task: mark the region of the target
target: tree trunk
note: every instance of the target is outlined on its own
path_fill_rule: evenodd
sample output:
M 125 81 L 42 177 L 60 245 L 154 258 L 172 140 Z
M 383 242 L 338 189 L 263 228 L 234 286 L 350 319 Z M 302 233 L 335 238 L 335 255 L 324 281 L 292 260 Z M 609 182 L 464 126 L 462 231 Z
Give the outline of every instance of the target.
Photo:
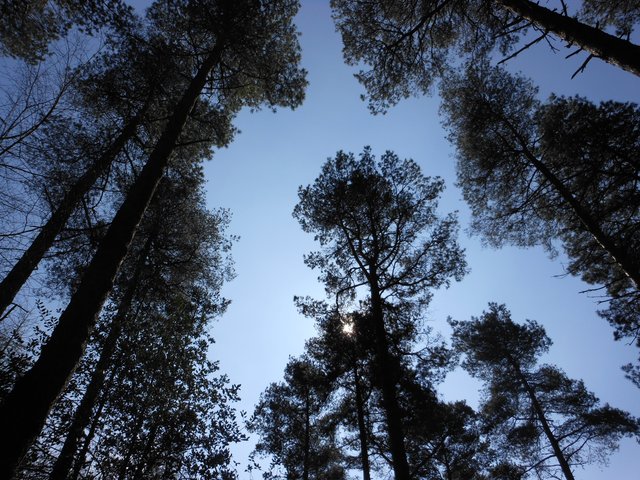
M 111 327 L 102 347 L 99 359 L 86 390 L 75 412 L 64 443 L 49 477 L 50 480 L 65 480 L 71 467 L 78 443 L 83 432 L 90 420 L 93 408 L 103 386 L 106 371 L 110 364 L 125 321 L 130 312 L 131 306 L 141 275 L 144 266 L 156 234 L 151 234 L 147 239 L 138 260 L 134 274 L 129 282 L 128 287 L 119 305 L 117 313 L 111 323 Z
M 532 403 L 532 405 L 545 434 L 559 463 L 566 480 L 575 480 L 567 460 L 557 440 L 550 427 L 543 409 L 538 400 L 535 392 L 528 382 L 521 370 L 517 362 L 513 359 L 509 357 L 509 361 L 523 387 L 524 387 Z
M 147 437 L 142 453 L 140 460 L 138 464 L 134 473 L 133 480 L 140 480 L 144 478 L 143 474 L 145 470 L 149 467 L 149 461 L 148 457 L 152 447 L 157 435 L 159 427 L 158 423 L 153 425 Z
M 615 263 L 634 284 L 636 289 L 640 290 L 640 268 L 637 262 L 635 255 L 626 248 L 617 244 L 615 240 L 603 231 L 598 222 L 575 197 L 560 179 L 529 149 L 527 143 L 514 126 L 503 116 L 502 119 L 515 137 L 520 146 L 521 151 L 534 168 L 545 178 L 549 181 L 561 197 L 573 211 L 580 222 L 596 241 L 611 257 Z
M 205 60 L 178 103 L 153 151 L 117 213 L 85 273 L 80 284 L 43 349 L 39 358 L 28 372 L 18 380 L 0 408 L 0 432 L 11 432 L 11 437 L 5 434 L 0 442 L 0 450 L 3 454 L 0 460 L 0 478 L 10 478 L 29 447 L 43 428 L 47 415 L 73 373 L 84 351 L 87 340 L 110 290 L 119 267 L 125 257 L 138 225 L 153 195 L 176 144 L 178 138 L 213 66 L 218 63 L 221 53 L 220 47 L 216 47 Z
M 77 480 L 84 465 L 89 448 L 97 430 L 100 419 L 106 403 L 106 396 L 103 395 L 100 402 L 98 403 L 98 407 L 94 415 L 88 432 L 85 438 L 81 449 L 76 457 L 75 463 L 73 470 L 67 480 Z M 116 371 L 113 370 L 108 381 L 110 387 L 113 383 Z
M 143 111 L 125 125 L 121 132 L 106 150 L 75 183 L 64 196 L 62 200 L 28 248 L 0 283 L 0 316 L 8 308 L 19 291 L 47 252 L 62 229 L 78 203 L 96 181 L 108 168 L 125 145 L 135 134 L 147 107 L 145 106 Z
M 355 397 L 357 417 L 359 433 L 361 462 L 363 473 L 363 480 L 371 480 L 369 457 L 368 456 L 368 434 L 365 420 L 364 407 L 364 401 L 362 397 L 362 394 L 359 375 L 357 367 L 357 363 L 354 362 L 353 372 L 354 376 Z
M 371 313 L 374 326 L 376 345 L 376 367 L 378 379 L 382 393 L 382 400 L 385 413 L 395 480 L 410 480 L 410 472 L 405 449 L 401 415 L 397 397 L 396 384 L 396 375 L 389 349 L 384 321 L 384 315 L 382 307 L 382 300 L 375 279 L 370 283 L 371 293 Z
M 516 14 L 528 20 L 543 30 L 553 33 L 569 43 L 577 45 L 594 56 L 640 77 L 640 46 L 614 36 L 596 28 L 580 22 L 575 19 L 550 10 L 528 0 L 494 0 L 499 4 Z
M 128 442 L 128 447 L 127 452 L 124 457 L 119 469 L 118 480 L 123 480 L 126 478 L 129 468 L 130 460 L 134 453 L 138 443 L 137 438 L 141 431 L 144 423 L 145 416 L 143 412 L 144 408 L 142 407 L 137 417 L 135 425 L 133 429 L 133 433 L 127 438 Z M 145 403 L 146 405 L 146 398 Z
M 304 413 L 305 417 L 305 432 L 304 442 L 303 449 L 304 447 L 303 458 L 303 474 L 302 476 L 303 480 L 309 480 L 310 458 L 310 404 L 309 393 L 307 389 L 305 397 L 305 409 Z

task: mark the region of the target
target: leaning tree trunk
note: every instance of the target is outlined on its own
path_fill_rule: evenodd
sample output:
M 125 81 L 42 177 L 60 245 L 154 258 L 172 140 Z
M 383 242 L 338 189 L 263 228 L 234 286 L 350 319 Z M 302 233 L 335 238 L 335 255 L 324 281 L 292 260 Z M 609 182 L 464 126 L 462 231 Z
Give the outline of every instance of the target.
M 143 110 L 126 124 L 120 133 L 104 152 L 75 183 L 66 193 L 62 200 L 28 248 L 0 283 L 0 316 L 6 310 L 51 246 L 79 202 L 100 176 L 104 173 L 127 143 L 135 134 L 144 114 L 149 101 Z
M 493 0 L 518 15 L 528 20 L 543 30 L 553 33 L 569 43 L 577 45 L 592 55 L 640 77 L 640 46 L 609 34 L 599 29 L 580 22 L 575 19 L 548 9 L 528 0 Z
M 104 409 L 107 402 L 106 395 L 103 395 L 99 400 L 96 411 L 93 416 L 89 429 L 83 441 L 82 446 L 75 459 L 75 464 L 71 473 L 67 478 L 67 480 L 77 480 L 85 464 L 85 460 L 94 437 L 97 431 L 102 415 Z M 116 370 L 113 369 L 107 382 L 107 390 L 113 385 L 114 379 L 116 376 Z
M 389 348 L 384 321 L 384 315 L 382 307 L 382 300 L 374 278 L 370 285 L 371 297 L 371 312 L 374 325 L 376 352 L 376 376 L 381 389 L 383 406 L 385 413 L 395 480 L 410 480 L 410 472 L 405 449 L 401 414 L 397 396 L 396 377 L 393 360 L 389 352 Z
M 537 398 L 536 394 L 523 373 L 517 361 L 510 357 L 508 360 L 516 375 L 519 381 L 527 393 L 532 404 L 533 409 L 542 427 L 543 431 L 549 442 L 556 458 L 566 479 L 567 480 L 575 480 L 568 461 L 561 448 L 558 440 L 552 431 L 543 409 Z
M 515 137 L 520 146 L 521 151 L 533 168 L 540 174 L 549 181 L 556 191 L 572 210 L 585 229 L 611 257 L 615 263 L 634 284 L 636 289 L 640 290 L 640 266 L 633 252 L 626 245 L 621 245 L 601 228 L 600 224 L 566 186 L 563 181 L 554 174 L 549 167 L 530 150 L 525 140 L 512 123 L 503 117 L 502 120 Z
M 354 382 L 355 398 L 360 445 L 361 464 L 363 473 L 363 480 L 371 480 L 369 456 L 368 453 L 368 433 L 365 419 L 364 402 L 358 369 L 357 366 L 357 361 L 354 361 L 353 371 L 354 375 Z
M 43 348 L 40 356 L 31 369 L 18 380 L 0 408 L 0 432 L 4 433 L 0 442 L 0 479 L 11 478 L 24 455 L 44 426 L 47 415 L 77 366 L 97 317 L 112 287 L 116 273 L 125 257 L 138 225 L 158 185 L 179 136 L 196 101 L 206 83 L 208 74 L 219 61 L 221 53 L 220 47 L 216 47 L 205 60 L 178 103 L 144 168 L 129 191 L 86 271 L 79 286 L 62 314 L 49 340 Z
M 75 412 L 64 443 L 50 474 L 49 480 L 65 480 L 68 476 L 78 444 L 82 433 L 90 421 L 92 411 L 103 386 L 107 369 L 112 362 L 112 357 L 125 322 L 130 313 L 131 307 L 145 263 L 148 257 L 155 236 L 152 232 L 147 239 L 138 259 L 134 273 L 121 300 L 116 314 L 111 323 L 110 329 L 101 349 L 100 356 L 91 377 L 90 381 L 80 402 Z

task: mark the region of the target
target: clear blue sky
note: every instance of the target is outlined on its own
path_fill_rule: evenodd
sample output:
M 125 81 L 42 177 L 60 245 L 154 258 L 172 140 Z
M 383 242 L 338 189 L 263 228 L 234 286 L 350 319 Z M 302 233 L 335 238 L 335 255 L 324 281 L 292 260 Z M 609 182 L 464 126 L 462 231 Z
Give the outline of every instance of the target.
M 468 222 L 468 212 L 455 185 L 453 152 L 439 123 L 437 98 L 419 98 L 406 100 L 383 116 L 371 116 L 359 96 L 363 91 L 342 61 L 340 37 L 334 31 L 327 0 L 305 0 L 297 20 L 303 49 L 303 65 L 308 69 L 310 85 L 304 105 L 295 111 L 242 113 L 235 122 L 242 132 L 228 148 L 215 154 L 206 167 L 209 206 L 230 208 L 233 214 L 230 232 L 242 237 L 233 250 L 238 277 L 224 288 L 224 294 L 233 301 L 228 311 L 212 330 L 217 341 L 211 353 L 234 382 L 242 384 L 242 407 L 250 414 L 260 394 L 270 382 L 280 381 L 288 356 L 301 354 L 305 339 L 314 334 L 313 322 L 298 315 L 292 301 L 293 295 L 309 295 L 324 299 L 323 287 L 316 281 L 317 273 L 303 265 L 303 255 L 316 247 L 311 236 L 304 233 L 290 214 L 297 201 L 297 187 L 314 181 L 323 162 L 340 149 L 358 153 L 367 144 L 378 154 L 388 149 L 417 161 L 427 175 L 442 175 L 448 186 L 441 203 L 441 213 L 460 210 L 461 238 L 472 273 L 446 291 L 437 291 L 428 314 L 428 322 L 447 336 L 446 316 L 463 319 L 480 314 L 491 300 L 507 304 L 517 322 L 529 317 L 543 324 L 554 343 L 545 361 L 557 364 L 572 377 L 579 378 L 604 401 L 640 416 L 639 390 L 624 378 L 619 366 L 636 358 L 636 348 L 612 340 L 612 329 L 596 313 L 596 300 L 580 292 L 589 287 L 574 278 L 564 277 L 563 257 L 550 260 L 541 249 L 487 249 L 464 232 Z M 585 73 L 571 81 L 570 77 L 582 60 L 575 58 L 568 61 L 540 46 L 508 64 L 512 70 L 520 69 L 540 85 L 543 98 L 551 92 L 584 95 L 592 99 L 640 100 L 639 79 L 594 60 Z M 597 465 L 575 473 L 583 480 L 606 478 L 633 479 L 640 470 L 640 447 L 632 441 L 625 441 L 603 472 Z M 441 391 L 446 400 L 467 399 L 472 406 L 478 398 L 477 385 L 459 371 L 450 376 Z M 236 460 L 244 463 L 251 446 L 236 447 Z

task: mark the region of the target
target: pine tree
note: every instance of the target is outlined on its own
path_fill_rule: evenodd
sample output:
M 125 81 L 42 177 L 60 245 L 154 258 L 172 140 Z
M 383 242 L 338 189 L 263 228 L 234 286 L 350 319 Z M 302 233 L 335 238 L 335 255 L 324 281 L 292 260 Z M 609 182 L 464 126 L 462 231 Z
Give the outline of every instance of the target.
M 639 434 L 639 422 L 627 413 L 607 405 L 601 406 L 599 400 L 584 386 L 583 382 L 570 379 L 557 367 L 549 365 L 536 366 L 539 356 L 548 350 L 551 342 L 541 326 L 531 320 L 522 325 L 514 323 L 504 305 L 491 304 L 481 317 L 465 321 L 452 321 L 454 345 L 464 356 L 463 367 L 485 382 L 485 395 L 481 408 L 491 432 L 499 438 L 504 452 L 509 458 L 518 458 L 526 469 L 541 475 L 562 475 L 568 480 L 574 480 L 573 466 L 605 461 L 609 452 L 616 449 L 620 438 Z
M 328 293 L 336 295 L 338 304 L 355 297 L 358 288 L 363 287 L 368 297 L 367 316 L 374 341 L 375 361 L 374 371 L 375 383 L 381 392 L 393 467 L 396 478 L 402 480 L 410 478 L 397 387 L 398 379 L 398 358 L 392 354 L 392 340 L 394 333 L 394 320 L 412 318 L 411 315 L 394 315 L 393 312 L 419 311 L 428 301 L 430 294 L 428 289 L 448 285 L 450 277 L 461 278 L 466 268 L 460 248 L 455 241 L 456 221 L 452 214 L 441 220 L 436 213 L 437 199 L 443 187 L 442 180 L 424 177 L 417 164 L 410 160 L 401 160 L 391 152 L 386 153 L 377 161 L 368 148 L 359 157 L 341 152 L 326 162 L 320 175 L 312 185 L 299 189 L 299 202 L 293 213 L 305 231 L 315 234 L 323 249 L 306 257 L 306 263 L 321 270 L 321 278 Z

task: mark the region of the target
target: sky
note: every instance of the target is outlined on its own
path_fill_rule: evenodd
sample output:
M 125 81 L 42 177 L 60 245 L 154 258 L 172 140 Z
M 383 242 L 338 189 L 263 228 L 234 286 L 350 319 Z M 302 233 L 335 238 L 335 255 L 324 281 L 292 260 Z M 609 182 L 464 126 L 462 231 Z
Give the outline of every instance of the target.
M 240 408 L 251 414 L 261 392 L 272 382 L 281 381 L 288 358 L 302 353 L 305 340 L 314 335 L 313 321 L 298 314 L 293 302 L 294 295 L 326 298 L 317 273 L 304 266 L 303 255 L 317 248 L 311 235 L 305 234 L 291 214 L 297 200 L 297 187 L 313 182 L 325 161 L 339 150 L 359 153 L 368 144 L 377 155 L 393 149 L 400 157 L 415 159 L 426 175 L 444 177 L 447 188 L 440 202 L 441 215 L 457 209 L 461 226 L 460 236 L 471 271 L 461 282 L 452 284 L 449 289 L 436 291 L 425 321 L 446 337 L 450 331 L 445 321 L 448 316 L 461 320 L 480 315 L 490 301 L 506 304 L 516 322 L 532 319 L 542 324 L 554 343 L 543 361 L 559 365 L 571 378 L 580 378 L 602 401 L 640 416 L 639 390 L 624 378 L 619 366 L 637 359 L 637 348 L 613 340 L 611 327 L 596 314 L 597 300 L 582 292 L 590 286 L 565 275 L 563 256 L 551 260 L 541 248 L 497 250 L 483 247 L 479 238 L 468 236 L 469 213 L 455 184 L 454 153 L 438 118 L 438 97 L 422 97 L 405 100 L 384 115 L 372 116 L 359 98 L 363 91 L 342 59 L 341 40 L 335 30 L 326 0 L 304 0 L 296 22 L 301 33 L 302 63 L 308 71 L 309 86 L 304 104 L 296 110 L 242 112 L 235 123 L 241 132 L 229 147 L 217 152 L 206 166 L 208 206 L 230 208 L 233 218 L 228 232 L 241 237 L 232 249 L 237 277 L 224 287 L 223 294 L 233 302 L 213 330 L 216 343 L 210 353 L 233 382 L 242 384 Z M 539 86 L 542 99 L 551 93 L 586 96 L 594 100 L 640 101 L 639 79 L 594 59 L 583 74 L 571 80 L 572 73 L 580 66 L 581 58 L 567 60 L 542 45 L 523 54 L 508 64 L 508 69 L 530 75 Z M 576 472 L 576 479 L 589 480 L 604 478 L 635 479 L 640 468 L 639 445 L 627 439 L 610 459 L 608 468 L 592 466 Z M 443 400 L 466 399 L 472 406 L 477 402 L 479 384 L 459 370 L 449 376 L 440 389 Z M 235 460 L 244 465 L 253 443 L 249 442 L 234 448 Z M 250 478 L 241 471 L 240 478 Z

